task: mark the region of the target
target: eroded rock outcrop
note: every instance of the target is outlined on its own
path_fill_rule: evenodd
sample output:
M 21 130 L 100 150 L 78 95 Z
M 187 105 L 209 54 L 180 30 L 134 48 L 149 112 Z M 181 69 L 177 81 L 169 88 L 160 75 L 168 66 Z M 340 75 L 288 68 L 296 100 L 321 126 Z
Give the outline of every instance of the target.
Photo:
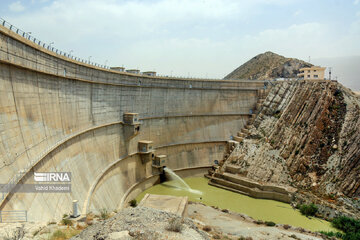
M 258 131 L 264 136 L 274 149 L 279 150 L 279 155 L 284 159 L 291 178 L 294 184 L 299 187 L 316 191 L 326 194 L 334 194 L 340 191 L 349 197 L 360 196 L 360 167 L 360 141 L 359 100 L 353 94 L 338 83 L 328 81 L 326 82 L 284 82 L 276 85 L 269 94 L 265 102 L 262 110 L 255 122 Z
M 220 171 L 226 171 L 226 166 L 230 164 L 240 167 L 238 174 L 245 177 L 261 182 L 275 183 L 281 185 L 288 185 L 298 188 L 300 192 L 309 192 L 322 198 L 333 199 L 340 196 L 350 197 L 356 200 L 360 195 L 360 99 L 352 92 L 336 82 L 326 81 L 286 81 L 276 83 L 271 89 L 265 100 L 261 109 L 247 135 L 242 143 L 237 157 L 225 162 Z

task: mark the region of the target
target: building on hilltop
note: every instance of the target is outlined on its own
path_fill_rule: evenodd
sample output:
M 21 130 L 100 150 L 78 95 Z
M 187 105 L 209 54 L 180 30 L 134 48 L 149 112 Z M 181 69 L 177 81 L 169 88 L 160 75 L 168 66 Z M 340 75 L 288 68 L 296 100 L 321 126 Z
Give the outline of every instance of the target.
M 305 80 L 311 79 L 314 80 L 324 80 L 324 76 L 326 67 L 314 66 L 310 67 L 302 68 L 301 67 L 300 72 L 297 76 Z

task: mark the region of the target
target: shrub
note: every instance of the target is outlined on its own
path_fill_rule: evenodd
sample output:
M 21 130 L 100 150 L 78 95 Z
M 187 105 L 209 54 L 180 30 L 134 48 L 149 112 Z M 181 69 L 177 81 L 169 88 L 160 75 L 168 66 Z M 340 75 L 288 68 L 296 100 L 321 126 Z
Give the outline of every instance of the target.
M 264 224 L 265 223 L 261 220 L 255 220 L 254 223 L 260 225 L 260 224 Z
M 279 119 L 281 115 L 281 111 L 279 110 L 276 111 L 276 113 L 275 111 L 273 115 L 274 117 Z
M 107 210 L 105 208 L 101 210 L 100 211 L 100 218 L 103 220 L 107 220 L 105 219 L 109 218 L 109 214 Z
M 34 237 L 39 233 L 41 229 L 39 229 L 37 230 L 32 233 L 33 237 Z
M 286 230 L 291 228 L 291 226 L 287 224 L 283 225 L 283 228 L 286 229 Z
M 350 236 L 352 232 L 353 233 L 358 233 L 360 238 L 360 220 L 356 220 L 356 219 L 344 216 L 340 216 L 333 219 L 332 224 L 335 228 L 342 230 L 345 234 Z M 349 239 L 351 239 L 350 237 Z
M 350 233 L 346 233 L 345 236 L 344 234 L 342 238 L 345 240 L 359 240 L 360 238 L 360 232 L 352 232 Z
M 266 226 L 274 226 L 277 224 L 271 221 L 265 221 Z
M 342 96 L 342 93 L 340 89 L 336 89 L 335 93 L 334 91 L 334 96 Z
M 321 231 L 319 232 L 330 237 L 334 237 L 339 238 L 346 240 L 359 240 L 360 238 L 360 220 L 344 216 L 340 216 L 333 219 L 332 224 L 334 227 L 338 229 L 343 231 L 345 233 L 335 232 L 327 232 Z
M 315 204 L 311 203 L 310 205 L 303 204 L 299 207 L 301 214 L 308 216 L 313 216 L 317 213 L 318 209 L 318 208 Z
M 328 198 L 332 200 L 335 200 L 336 198 L 335 194 L 328 194 Z
M 333 237 L 342 238 L 343 236 L 343 234 L 339 232 L 327 231 L 319 231 L 319 233 L 323 234 L 329 237 Z
M 221 236 L 218 234 L 214 234 L 213 237 L 213 239 L 221 239 Z
M 265 135 L 266 137 L 266 133 L 264 129 L 262 128 L 260 128 L 260 131 L 264 137 Z
M 335 228 L 337 228 L 345 232 L 355 232 L 360 231 L 360 220 L 356 220 L 352 218 L 344 216 L 342 216 L 333 219 L 332 224 Z
M 73 224 L 73 222 L 69 219 L 63 218 L 62 220 L 62 224 L 68 226 L 72 226 Z
M 166 230 L 176 232 L 181 232 L 183 228 L 183 220 L 180 218 L 178 218 L 174 217 L 176 218 L 171 218 L 169 221 L 168 226 L 167 224 Z
M 85 223 L 88 225 L 92 225 L 94 217 L 93 213 L 88 213 L 86 216 Z
M 129 201 L 130 206 L 132 207 L 136 207 L 137 205 L 137 200 L 135 199 L 131 199 L 133 200 Z
M 203 227 L 203 230 L 207 232 L 209 232 L 213 229 L 209 226 L 207 225 Z

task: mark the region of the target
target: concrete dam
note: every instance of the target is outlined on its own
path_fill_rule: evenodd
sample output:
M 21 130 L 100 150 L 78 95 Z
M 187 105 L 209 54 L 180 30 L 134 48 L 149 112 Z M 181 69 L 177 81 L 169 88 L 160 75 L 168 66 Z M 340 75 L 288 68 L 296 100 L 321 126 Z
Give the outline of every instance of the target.
M 138 144 L 142 141 L 152 141 L 155 156 L 166 155 L 166 165 L 181 175 L 194 175 L 203 173 L 217 160 L 223 159 L 227 151 L 227 141 L 244 127 L 253 112 L 264 85 L 264 81 L 243 81 L 199 79 L 185 79 L 151 76 L 119 72 L 85 64 L 50 51 L 4 27 L 0 27 L 0 184 L 34 184 L 34 172 L 71 172 L 71 193 L 40 193 L 6 192 L 0 193 L 0 211 L 26 210 L 28 221 L 46 221 L 59 218 L 65 213 L 72 212 L 72 200 L 78 200 L 80 212 L 84 214 L 95 209 L 119 209 L 138 194 L 158 181 L 160 176 L 153 171 L 151 161 L 145 161 L 139 151 Z M 129 112 L 138 114 L 141 125 L 136 129 L 124 122 L 123 115 Z

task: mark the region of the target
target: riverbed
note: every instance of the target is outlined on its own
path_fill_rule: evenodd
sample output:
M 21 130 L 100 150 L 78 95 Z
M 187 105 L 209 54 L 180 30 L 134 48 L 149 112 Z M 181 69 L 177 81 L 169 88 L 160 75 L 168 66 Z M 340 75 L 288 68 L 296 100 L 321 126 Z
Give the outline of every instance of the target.
M 208 185 L 208 179 L 201 177 L 191 177 L 184 179 L 187 184 L 196 191 L 187 191 L 182 184 L 177 181 L 169 181 L 153 186 L 137 196 L 136 200 L 139 202 L 144 196 L 147 193 L 163 195 L 184 196 L 188 196 L 189 201 L 200 202 L 209 206 L 215 206 L 224 209 L 228 209 L 231 211 L 245 214 L 257 220 L 270 221 L 281 224 L 288 224 L 293 226 L 300 227 L 313 231 L 336 231 L 336 229 L 332 228 L 330 223 L 324 220 L 312 217 L 310 218 L 302 215 L 297 209 L 293 209 L 289 204 L 271 200 L 257 199 Z

